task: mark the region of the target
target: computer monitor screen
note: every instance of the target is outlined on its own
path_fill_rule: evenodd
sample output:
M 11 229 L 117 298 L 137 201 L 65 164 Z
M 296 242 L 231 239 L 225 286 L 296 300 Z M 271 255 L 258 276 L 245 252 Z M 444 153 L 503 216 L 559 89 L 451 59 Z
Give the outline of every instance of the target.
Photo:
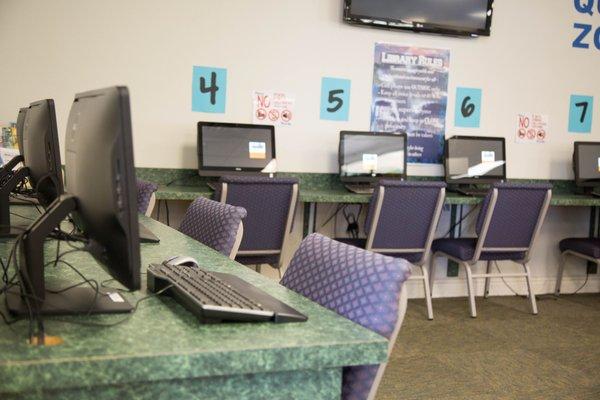
M 140 249 L 137 210 L 137 198 L 133 154 L 129 96 L 127 87 L 111 87 L 98 90 L 77 94 L 71 108 L 67 125 L 66 140 L 66 185 L 67 193 L 76 197 L 78 206 L 73 216 L 77 225 L 91 243 L 92 254 L 112 276 L 129 289 L 136 290 L 140 288 Z
M 393 177 L 404 178 L 406 174 L 407 137 L 405 133 L 399 134 L 368 132 L 359 132 L 341 131 L 340 135 L 339 150 L 339 165 L 340 179 L 345 182 L 358 181 L 371 181 L 381 177 Z
M 500 180 L 506 180 L 505 138 L 489 137 L 477 137 L 455 136 L 446 140 L 445 170 L 446 172 L 446 181 L 450 184 L 489 183 Z
M 24 165 L 29 169 L 29 177 L 30 183 L 40 203 L 44 206 L 48 205 L 63 193 L 63 184 L 57 126 L 54 102 L 51 98 L 31 103 L 26 113 L 22 131 Z
M 600 142 L 574 142 L 574 154 L 573 159 L 574 165 L 575 181 L 578 186 L 586 186 L 591 187 L 596 186 L 600 186 Z
M 25 121 L 26 114 L 28 109 L 27 107 L 23 107 L 25 108 L 20 108 L 17 119 L 16 129 L 17 131 L 17 141 L 20 154 L 23 155 L 23 128 Z
M 274 127 L 270 125 L 236 124 L 230 123 L 198 122 L 198 140 L 197 145 L 199 174 L 206 176 L 218 176 L 229 173 L 258 173 L 263 172 L 267 173 L 274 172 L 276 159 Z

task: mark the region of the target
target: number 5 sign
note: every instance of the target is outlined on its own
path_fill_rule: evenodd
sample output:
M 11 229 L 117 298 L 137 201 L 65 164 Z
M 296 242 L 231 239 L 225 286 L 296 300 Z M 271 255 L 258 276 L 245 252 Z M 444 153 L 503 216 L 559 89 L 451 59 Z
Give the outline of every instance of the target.
M 351 81 L 346 79 L 323 77 L 322 79 L 321 94 L 320 119 L 326 120 L 347 121 L 349 117 L 349 106 Z
M 591 131 L 593 110 L 593 97 L 589 96 L 571 95 L 570 99 L 569 120 L 569 132 L 580 133 L 590 133 Z
M 460 127 L 478 128 L 480 125 L 480 115 L 481 105 L 482 89 L 466 88 L 458 87 L 456 92 L 455 115 L 455 126 Z
M 206 112 L 211 113 L 225 113 L 227 73 L 227 70 L 223 68 L 217 68 L 198 66 L 193 66 L 192 93 L 192 111 Z

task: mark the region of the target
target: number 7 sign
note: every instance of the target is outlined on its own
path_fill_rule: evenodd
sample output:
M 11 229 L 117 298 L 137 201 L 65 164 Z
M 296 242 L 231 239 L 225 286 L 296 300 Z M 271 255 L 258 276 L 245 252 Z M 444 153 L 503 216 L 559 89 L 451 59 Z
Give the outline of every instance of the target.
M 351 81 L 346 79 L 323 77 L 322 80 L 321 93 L 320 118 L 324 120 L 347 121 L 349 117 L 349 111 L 350 93 Z
M 590 133 L 591 131 L 593 110 L 593 97 L 589 96 L 571 95 L 570 99 L 569 116 L 569 132 L 580 133 Z

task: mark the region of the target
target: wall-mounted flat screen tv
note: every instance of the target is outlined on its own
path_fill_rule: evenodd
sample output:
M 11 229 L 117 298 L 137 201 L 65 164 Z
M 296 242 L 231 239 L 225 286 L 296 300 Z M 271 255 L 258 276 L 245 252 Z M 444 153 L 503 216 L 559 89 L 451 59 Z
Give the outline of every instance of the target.
M 344 0 L 344 20 L 349 23 L 378 27 L 386 29 L 396 29 L 443 34 L 457 36 L 489 36 L 491 27 L 492 11 L 493 0 Z

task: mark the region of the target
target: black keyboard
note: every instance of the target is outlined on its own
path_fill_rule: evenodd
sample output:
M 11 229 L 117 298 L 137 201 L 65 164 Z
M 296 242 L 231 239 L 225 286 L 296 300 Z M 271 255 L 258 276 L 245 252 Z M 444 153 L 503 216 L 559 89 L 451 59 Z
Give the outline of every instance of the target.
M 249 322 L 269 321 L 278 322 L 295 322 L 306 321 L 307 317 L 259 289 L 235 276 L 230 274 L 211 272 L 198 267 L 178 266 L 164 263 L 162 264 L 151 264 L 147 269 L 148 291 L 157 292 L 172 284 L 172 286 L 163 293 L 171 296 L 196 316 L 203 322 L 221 322 L 226 321 Z
M 344 186 L 350 191 L 354 193 L 361 194 L 372 194 L 374 191 L 374 186 L 370 184 L 345 184 Z

